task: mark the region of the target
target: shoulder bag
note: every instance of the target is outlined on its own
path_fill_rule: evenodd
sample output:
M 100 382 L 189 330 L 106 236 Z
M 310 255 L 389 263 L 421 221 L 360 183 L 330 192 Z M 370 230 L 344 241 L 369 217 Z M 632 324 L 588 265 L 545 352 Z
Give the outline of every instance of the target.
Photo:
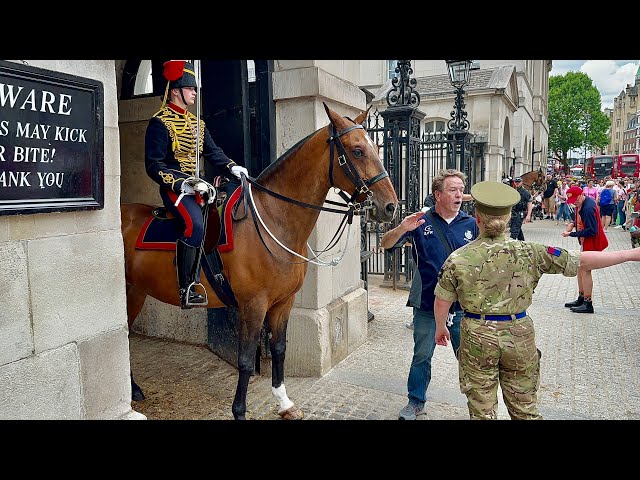
M 453 249 L 451 245 L 446 237 L 443 233 L 440 227 L 431 210 L 426 213 L 429 216 L 431 223 L 436 234 L 449 255 L 452 253 Z M 455 309 L 456 301 L 450 305 L 447 323 L 448 328 L 453 325 L 453 318 L 455 314 Z

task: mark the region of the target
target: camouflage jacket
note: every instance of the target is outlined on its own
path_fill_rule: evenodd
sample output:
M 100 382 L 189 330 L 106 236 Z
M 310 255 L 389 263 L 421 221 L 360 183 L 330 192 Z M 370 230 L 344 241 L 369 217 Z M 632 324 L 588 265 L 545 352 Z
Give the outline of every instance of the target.
M 475 240 L 453 252 L 443 265 L 439 273 L 435 292 L 436 296 L 448 301 L 458 301 L 465 311 L 483 314 L 515 314 L 525 311 L 531 304 L 534 290 L 543 274 L 548 273 L 555 274 L 560 273 L 569 277 L 576 276 L 580 259 L 580 252 L 526 241 L 514 240 L 504 234 L 493 239 L 483 234 Z

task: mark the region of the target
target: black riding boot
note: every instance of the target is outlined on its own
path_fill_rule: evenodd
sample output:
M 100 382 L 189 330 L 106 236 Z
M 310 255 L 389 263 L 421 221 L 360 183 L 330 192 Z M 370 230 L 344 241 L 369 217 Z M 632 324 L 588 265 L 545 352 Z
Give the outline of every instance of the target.
M 200 255 L 201 249 L 189 245 L 181 240 L 177 240 L 176 245 L 176 258 L 179 289 L 181 308 L 186 309 L 194 305 L 187 305 L 187 301 L 190 304 L 202 304 L 206 303 L 206 299 L 202 294 L 198 293 L 192 288 L 189 292 L 187 300 L 187 290 L 190 284 L 195 282 L 199 284 Z
M 584 297 L 581 295 L 579 295 L 577 299 L 578 300 L 576 300 L 572 302 L 566 302 L 564 306 L 569 308 L 573 307 L 577 307 L 583 305 L 584 301 Z
M 592 306 L 592 301 L 584 301 L 582 305 L 575 307 L 570 308 L 571 312 L 582 313 L 594 313 L 593 304 Z

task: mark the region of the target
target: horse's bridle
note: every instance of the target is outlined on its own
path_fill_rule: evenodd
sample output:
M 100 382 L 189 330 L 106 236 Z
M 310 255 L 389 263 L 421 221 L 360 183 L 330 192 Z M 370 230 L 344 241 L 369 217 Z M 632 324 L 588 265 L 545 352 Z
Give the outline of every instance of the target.
M 339 152 L 338 163 L 344 173 L 355 186 L 354 192 L 350 198 L 345 194 L 343 190 L 339 189 L 337 193 L 349 204 L 354 203 L 357 197 L 363 194 L 367 194 L 367 200 L 364 202 L 370 202 L 371 193 L 369 187 L 388 176 L 388 172 L 385 170 L 372 178 L 365 180 L 361 177 L 347 153 L 340 139 L 340 137 L 355 129 L 364 129 L 364 125 L 356 124 L 337 132 L 334 124 L 331 123 L 329 129 L 330 135 L 326 142 L 330 144 L 329 178 L 331 187 L 337 188 L 334 183 L 333 175 L 334 161 L 334 147 Z
M 263 238 L 257 223 L 256 217 L 259 217 L 254 204 L 250 198 L 249 185 L 250 184 L 274 197 L 300 206 L 328 212 L 344 214 L 344 216 L 330 243 L 321 253 L 334 247 L 341 237 L 346 225 L 351 225 L 354 213 L 371 203 L 371 193 L 369 187 L 388 176 L 388 172 L 385 170 L 370 179 L 364 180 L 360 175 L 350 159 L 339 137 L 355 129 L 364 128 L 362 124 L 356 124 L 337 132 L 332 122 L 329 127 L 330 135 L 326 142 L 330 144 L 329 178 L 330 184 L 345 201 L 347 205 L 325 199 L 326 203 L 348 208 L 346 210 L 342 210 L 305 203 L 285 196 L 266 188 L 245 175 L 241 175 L 241 186 L 243 194 L 243 202 L 252 212 L 252 217 L 258 235 L 263 244 L 272 256 L 278 258 L 269 248 Z M 350 199 L 342 189 L 335 186 L 333 177 L 334 147 L 339 151 L 338 162 L 343 171 L 355 186 L 355 190 Z M 236 215 L 240 202 L 236 202 L 232 210 L 232 218 L 237 221 L 246 217 L 247 208 L 241 218 Z M 362 194 L 367 194 L 367 199 L 360 204 L 354 201 Z M 290 263 L 303 263 L 301 262 L 286 262 Z M 331 265 L 338 264 L 332 261 Z
M 330 135 L 326 142 L 330 144 L 329 178 L 330 184 L 347 204 L 326 200 L 325 203 L 347 208 L 347 210 L 342 210 L 305 203 L 285 196 L 271 190 L 261 185 L 251 178 L 242 176 L 241 182 L 245 203 L 248 204 L 247 182 L 272 196 L 296 205 L 328 212 L 344 214 L 350 224 L 354 213 L 371 204 L 371 196 L 370 187 L 377 182 L 388 176 L 388 172 L 385 170 L 372 178 L 365 180 L 361 177 L 349 157 L 339 137 L 355 129 L 364 129 L 363 125 L 355 124 L 337 132 L 332 122 L 329 126 Z M 333 177 L 334 159 L 334 146 L 339 152 L 338 163 L 345 174 L 356 187 L 350 199 L 343 190 L 335 186 Z M 354 201 L 362 194 L 366 194 L 367 198 L 364 202 L 358 203 Z M 239 201 L 234 207 L 233 216 L 234 220 L 241 220 L 235 216 L 239 205 Z

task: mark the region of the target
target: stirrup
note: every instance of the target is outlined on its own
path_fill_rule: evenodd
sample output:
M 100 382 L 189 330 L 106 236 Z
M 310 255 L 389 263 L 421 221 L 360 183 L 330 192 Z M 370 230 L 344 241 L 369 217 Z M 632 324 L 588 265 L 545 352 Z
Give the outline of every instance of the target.
M 202 305 L 206 305 L 208 302 L 208 298 L 206 290 L 204 286 L 200 283 L 192 282 L 187 287 L 185 290 L 183 303 L 187 307 L 197 306 Z M 190 301 L 190 296 L 201 295 L 204 299 L 201 301 Z M 197 286 L 201 287 L 203 294 L 195 290 L 196 285 Z

